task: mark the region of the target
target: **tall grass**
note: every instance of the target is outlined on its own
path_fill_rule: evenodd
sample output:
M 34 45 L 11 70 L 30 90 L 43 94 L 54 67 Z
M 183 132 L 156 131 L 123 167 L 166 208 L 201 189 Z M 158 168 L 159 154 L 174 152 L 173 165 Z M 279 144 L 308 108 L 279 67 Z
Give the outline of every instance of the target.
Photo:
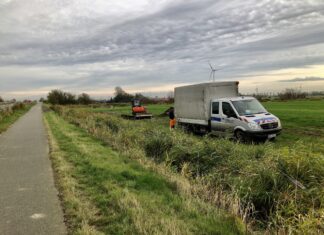
M 82 129 L 68 123 L 53 113 L 47 112 L 44 117 L 48 127 L 51 146 L 51 155 L 58 185 L 60 190 L 67 223 L 70 234 L 180 234 L 241 234 L 243 230 L 240 221 L 221 210 L 215 208 L 209 204 L 195 198 L 184 196 L 177 191 L 174 183 L 165 177 L 147 168 L 130 158 L 117 153 L 97 139 L 88 134 Z
M 324 233 L 324 157 L 322 153 L 306 143 L 298 142 L 292 146 L 278 148 L 271 144 L 259 145 L 244 145 L 232 142 L 228 140 L 205 137 L 197 137 L 185 134 L 180 131 L 169 131 L 160 125 L 163 120 L 137 122 L 125 120 L 112 115 L 92 113 L 54 106 L 54 110 L 67 120 L 83 128 L 96 137 L 101 139 L 118 151 L 131 157 L 140 160 L 150 158 L 162 167 L 166 166 L 174 171 L 187 177 L 191 183 L 190 193 L 216 205 L 224 208 L 240 216 L 256 229 L 267 230 L 271 232 L 288 233 L 305 233 L 309 234 Z
M 26 107 L 27 106 L 23 103 L 22 103 L 18 102 L 20 103 L 16 103 L 11 107 L 9 107 L 9 106 L 2 109 L 0 107 L 0 122 L 5 118 L 11 115 L 16 111 L 25 109 Z
M 15 103 L 11 108 L 7 107 L 4 109 L 0 109 L 0 133 L 4 131 L 20 117 L 28 111 L 34 104 L 34 103 L 26 105 L 23 103 Z

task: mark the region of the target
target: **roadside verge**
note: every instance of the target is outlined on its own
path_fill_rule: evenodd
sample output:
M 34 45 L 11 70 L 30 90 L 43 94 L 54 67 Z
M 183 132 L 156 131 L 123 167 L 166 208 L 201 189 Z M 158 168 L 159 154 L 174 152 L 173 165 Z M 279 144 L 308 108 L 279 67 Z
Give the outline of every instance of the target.
M 103 143 L 88 134 L 80 128 L 68 123 L 52 112 L 45 112 L 45 121 L 48 126 L 51 149 L 51 156 L 56 177 L 56 181 L 60 192 L 68 228 L 70 233 L 91 234 L 240 234 L 241 231 L 234 218 L 197 199 L 184 197 L 177 191 L 176 186 L 160 175 L 143 167 L 137 162 L 119 154 Z

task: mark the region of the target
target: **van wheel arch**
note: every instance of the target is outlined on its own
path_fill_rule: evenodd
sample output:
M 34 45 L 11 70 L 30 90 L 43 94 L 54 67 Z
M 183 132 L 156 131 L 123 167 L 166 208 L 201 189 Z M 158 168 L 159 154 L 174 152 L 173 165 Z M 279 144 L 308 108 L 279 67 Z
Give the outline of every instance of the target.
M 237 141 L 242 143 L 245 142 L 246 142 L 247 138 L 247 137 L 244 131 L 240 129 L 236 129 L 234 132 L 234 136 Z

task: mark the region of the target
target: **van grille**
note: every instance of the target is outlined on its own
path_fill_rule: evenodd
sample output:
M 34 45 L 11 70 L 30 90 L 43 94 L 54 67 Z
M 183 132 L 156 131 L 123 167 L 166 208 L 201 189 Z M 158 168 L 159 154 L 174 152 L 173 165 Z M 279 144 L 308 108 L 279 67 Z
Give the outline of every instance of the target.
M 278 127 L 278 122 L 273 122 L 275 123 L 270 123 L 262 124 L 260 125 L 262 129 L 274 129 Z

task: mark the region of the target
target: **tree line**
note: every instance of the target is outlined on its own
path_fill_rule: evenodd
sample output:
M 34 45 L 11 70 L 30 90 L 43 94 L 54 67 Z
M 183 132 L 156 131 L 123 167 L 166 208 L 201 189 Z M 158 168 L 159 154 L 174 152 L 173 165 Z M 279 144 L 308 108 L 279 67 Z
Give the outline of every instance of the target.
M 39 100 L 42 102 L 47 102 L 54 105 L 64 105 L 79 104 L 86 105 L 97 102 L 89 96 L 87 93 L 83 93 L 77 96 L 69 92 L 67 92 L 57 89 L 50 91 L 47 97 L 47 100 L 41 99 Z M 128 93 L 120 87 L 118 86 L 119 87 L 115 87 L 115 89 L 114 96 L 110 98 L 110 99 L 105 102 L 110 103 L 129 103 L 134 99 L 140 99 L 142 103 L 155 103 L 157 99 L 153 99 L 144 95 L 140 93 L 136 93 L 135 95 Z M 170 94 L 166 101 L 173 102 L 173 96 Z
M 71 93 L 62 91 L 58 89 L 57 89 L 50 91 L 47 97 L 47 102 L 54 105 L 59 105 L 78 104 L 85 104 L 83 105 L 91 104 L 93 101 L 89 95 L 85 93 L 83 93 L 77 96 Z M 44 100 L 39 100 L 42 101 Z
M 300 89 L 288 88 L 284 90 L 284 91 L 276 93 L 272 92 L 268 93 L 266 92 L 247 94 L 242 94 L 240 95 L 248 96 L 252 96 L 256 98 L 261 101 L 278 100 L 284 101 L 289 100 L 296 100 L 301 99 L 314 98 L 318 97 L 319 99 L 324 98 L 324 91 L 315 91 L 309 92 L 301 91 Z

